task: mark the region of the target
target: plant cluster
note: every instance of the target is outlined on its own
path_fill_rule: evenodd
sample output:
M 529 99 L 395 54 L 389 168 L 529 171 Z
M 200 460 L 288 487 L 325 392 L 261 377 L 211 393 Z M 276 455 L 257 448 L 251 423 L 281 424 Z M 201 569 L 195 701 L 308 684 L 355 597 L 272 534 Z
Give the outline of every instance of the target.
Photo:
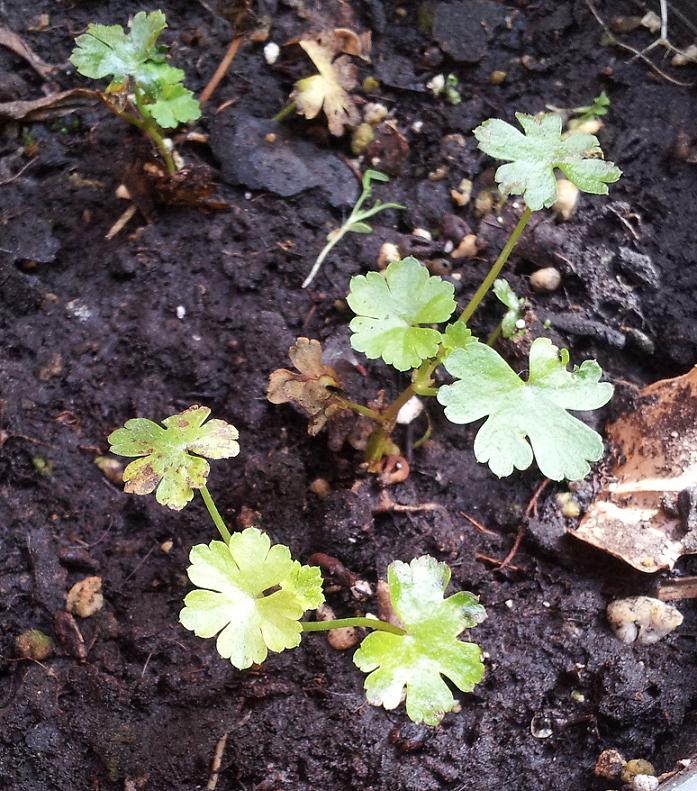
M 154 143 L 163 159 L 171 176 L 177 169 L 169 141 L 165 138 L 163 130 L 174 129 L 181 124 L 197 120 L 201 113 L 199 104 L 191 91 L 184 86 L 185 71 L 168 65 L 164 48 L 156 43 L 167 25 L 164 13 L 160 10 L 147 13 L 142 11 L 133 16 L 128 33 L 119 25 L 90 24 L 85 33 L 78 37 L 70 61 L 81 75 L 96 80 L 111 78 L 105 91 L 98 94 L 103 103 L 120 118 L 142 130 Z
M 437 398 L 451 422 L 465 424 L 487 418 L 475 437 L 474 456 L 500 477 L 528 468 L 534 459 L 543 475 L 554 480 L 583 478 L 603 453 L 602 437 L 569 412 L 601 408 L 612 397 L 613 385 L 600 381 L 603 372 L 595 360 L 587 360 L 569 371 L 569 354 L 545 338 L 536 338 L 530 347 L 527 379 L 518 375 L 492 346 L 499 334 L 513 336 L 523 305 L 505 280 L 498 277 L 533 212 L 552 206 L 557 196 L 557 169 L 582 192 L 604 195 L 622 173 L 613 163 L 605 161 L 596 136 L 580 133 L 562 137 L 562 120 L 557 114 L 517 115 L 522 131 L 500 119 L 487 120 L 473 132 L 482 151 L 507 162 L 496 169 L 495 178 L 503 195 L 522 195 L 526 206 L 506 245 L 468 304 L 457 316 L 453 284 L 438 276 L 434 276 L 412 256 L 390 264 L 383 274 L 376 272 L 352 277 L 347 302 L 355 316 L 350 323 L 351 346 L 371 360 L 379 359 L 401 372 L 411 372 L 411 382 L 389 406 L 378 410 L 347 400 L 336 381 L 312 379 L 314 415 L 322 413 L 326 422 L 338 408 L 351 409 L 374 421 L 375 427 L 367 443 L 366 458 L 371 470 L 378 470 L 384 458 L 400 453 L 392 438 L 400 410 L 414 396 Z M 508 309 L 499 327 L 484 343 L 474 336 L 468 323 L 491 288 Z M 439 385 L 434 375 L 441 365 L 454 381 Z M 294 395 L 287 392 L 282 400 L 304 407 Z
M 355 626 L 370 630 L 353 657 L 356 667 L 368 674 L 364 685 L 368 702 L 394 710 L 405 696 L 407 713 L 412 720 L 434 726 L 457 704 L 445 678 L 463 692 L 470 692 L 483 676 L 484 670 L 479 646 L 459 639 L 462 633 L 484 620 L 486 613 L 474 595 L 463 591 L 444 598 L 451 577 L 448 566 L 427 555 L 408 562 L 394 561 L 386 571 L 393 611 L 400 625 L 368 617 L 353 617 L 329 621 L 305 621 L 301 619 L 324 602 L 320 567 L 304 565 L 293 559 L 287 545 L 273 544 L 268 536 L 253 526 L 231 534 L 207 490 L 208 459 L 232 458 L 239 453 L 238 430 L 221 420 L 208 420 L 210 409 L 195 405 L 158 423 L 140 417 L 129 421 L 109 436 L 112 453 L 135 458 L 124 471 L 125 490 L 139 495 L 155 492 L 159 503 L 173 510 L 181 510 L 198 490 L 222 539 L 192 547 L 188 575 L 195 589 L 186 595 L 179 622 L 200 638 L 216 638 L 216 651 L 240 670 L 265 661 L 269 652 L 277 653 L 299 646 L 303 633 Z
M 366 444 L 366 458 L 372 471 L 400 452 L 392 437 L 400 411 L 414 397 L 435 397 L 452 423 L 467 424 L 484 419 L 474 439 L 474 456 L 500 477 L 530 466 L 534 458 L 542 474 L 554 480 L 583 478 L 604 450 L 600 436 L 569 412 L 601 408 L 613 394 L 593 359 L 569 370 L 569 354 L 542 336 L 531 342 L 526 379 L 516 373 L 493 347 L 498 337 L 512 338 L 519 332 L 524 303 L 500 274 L 533 212 L 552 206 L 557 196 L 557 169 L 582 192 L 604 195 L 622 173 L 604 158 L 596 137 L 581 131 L 564 135 L 560 114 L 518 115 L 521 130 L 498 118 L 486 121 L 474 131 L 480 150 L 502 161 L 494 176 L 503 195 L 520 195 L 526 205 L 504 248 L 469 302 L 459 313 L 452 283 L 431 273 L 412 256 L 391 262 L 385 271 L 352 277 L 346 302 L 355 315 L 350 324 L 352 349 L 410 375 L 410 383 L 389 406 L 362 405 L 346 398 L 337 370 L 323 361 L 320 342 L 300 337 L 289 352 L 295 370 L 279 369 L 272 373 L 267 396 L 273 404 L 292 403 L 309 418 L 309 433 L 316 434 L 338 415 L 351 409 L 375 424 Z M 111 452 L 132 459 L 123 474 L 126 492 L 142 495 L 154 492 L 158 503 L 175 511 L 185 508 L 198 490 L 221 539 L 192 547 L 188 575 L 194 588 L 185 598 L 179 622 L 200 638 L 216 638 L 217 652 L 239 670 L 264 662 L 269 655 L 298 647 L 304 634 L 353 626 L 368 630 L 352 660 L 364 674 L 367 701 L 393 710 L 404 700 L 409 718 L 434 726 L 456 705 L 451 686 L 468 693 L 484 677 L 480 647 L 460 638 L 487 617 L 476 596 L 462 591 L 446 597 L 451 570 L 430 555 L 390 563 L 386 573 L 393 616 L 389 621 L 360 616 L 329 621 L 304 619 L 324 602 L 320 568 L 295 561 L 288 546 L 276 543 L 254 526 L 231 534 L 207 487 L 210 459 L 234 458 L 240 452 L 238 429 L 222 420 L 210 419 L 210 409 L 195 405 L 158 423 L 144 418 L 131 419 L 109 436 Z M 168 64 L 159 37 L 167 25 L 163 12 L 137 12 L 128 28 L 91 24 L 78 38 L 70 60 L 84 77 L 111 80 L 99 97 L 116 115 L 142 130 L 154 143 L 172 175 L 178 167 L 165 132 L 200 117 L 199 103 L 183 83 L 184 72 Z M 361 54 L 363 44 L 355 34 L 339 29 L 299 41 L 319 72 L 296 83 L 291 104 L 279 117 L 294 109 L 311 119 L 324 110 L 331 133 L 338 135 L 357 122 L 358 112 L 348 91 L 356 84 L 356 71 L 347 56 Z M 362 178 L 362 192 L 347 220 L 330 234 L 302 287 L 309 286 L 329 252 L 348 233 L 371 233 L 370 218 L 387 209 L 404 209 L 400 204 L 377 202 L 365 209 L 374 182 L 388 182 L 387 175 L 368 169 Z M 469 322 L 490 289 L 507 310 L 485 343 L 474 336 Z M 574 110 L 582 119 L 605 115 L 609 101 L 603 93 L 589 106 Z M 436 86 L 453 103 L 459 101 L 456 78 L 451 75 Z M 436 375 L 441 367 L 450 378 L 446 383 Z

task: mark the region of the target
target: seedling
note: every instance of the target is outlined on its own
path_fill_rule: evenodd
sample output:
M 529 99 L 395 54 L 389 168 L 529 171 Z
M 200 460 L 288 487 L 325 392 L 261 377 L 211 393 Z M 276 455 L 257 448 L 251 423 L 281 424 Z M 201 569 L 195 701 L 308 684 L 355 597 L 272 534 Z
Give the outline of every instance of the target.
M 163 130 L 174 129 L 180 124 L 196 120 L 201 114 L 199 104 L 192 92 L 183 85 L 185 72 L 166 64 L 164 48 L 156 43 L 166 24 L 165 14 L 160 10 L 148 13 L 141 11 L 134 16 L 127 34 L 121 25 L 90 24 L 86 32 L 78 37 L 70 61 L 83 76 L 96 80 L 112 78 L 106 90 L 98 92 L 99 98 L 115 115 L 143 131 L 156 146 L 166 165 L 169 174 L 173 175 L 177 170 L 170 143 L 165 137 Z
M 303 633 L 350 627 L 370 629 L 354 656 L 354 664 L 368 675 L 364 683 L 368 702 L 395 710 L 406 693 L 406 712 L 414 722 L 435 725 L 457 705 L 445 678 L 463 692 L 470 692 L 485 674 L 479 646 L 459 640 L 460 634 L 485 620 L 486 612 L 472 593 L 462 592 L 443 598 L 451 577 L 448 565 L 426 555 L 405 563 L 397 560 L 389 565 L 386 576 L 393 610 L 401 625 L 369 617 L 352 617 L 327 621 L 301 621 L 306 612 L 316 610 L 324 601 L 320 568 L 295 561 L 286 545 L 272 544 L 269 537 L 253 526 L 231 535 L 205 485 L 210 467 L 204 458 L 230 458 L 239 452 L 237 429 L 221 420 L 206 420 L 211 410 L 194 405 L 183 412 L 165 419 L 162 426 L 143 417 L 131 420 L 109 436 L 112 453 L 138 458 L 125 469 L 126 491 L 143 495 L 155 490 L 158 502 L 177 511 L 185 506 L 198 489 L 222 539 L 192 547 L 188 575 L 195 588 L 185 598 L 179 622 L 202 639 L 216 637 L 217 652 L 239 670 L 263 663 L 271 652 L 277 653 L 299 646 Z
M 362 179 L 362 191 L 348 218 L 341 227 L 330 232 L 327 236 L 327 243 L 318 256 L 302 286 L 304 288 L 308 287 L 314 279 L 327 256 L 338 242 L 349 232 L 365 234 L 372 233 L 372 227 L 364 221 L 383 211 L 389 209 L 405 209 L 403 205 L 392 203 L 383 203 L 378 200 L 368 209 L 363 209 L 364 202 L 372 195 L 372 182 L 389 182 L 389 177 L 383 173 L 373 170 L 367 170 Z
M 523 333 L 525 323 L 522 316 L 525 305 L 525 300 L 517 296 L 506 279 L 500 278 L 495 280 L 492 289 L 498 300 L 508 308 L 497 327 L 487 340 L 487 345 L 493 345 L 500 334 L 507 340 Z
M 612 397 L 612 385 L 600 382 L 602 371 L 594 360 L 568 371 L 569 355 L 545 338 L 535 338 L 530 349 L 527 380 L 520 377 L 491 346 L 498 333 L 482 344 L 467 325 L 491 288 L 509 309 L 501 323 L 506 333 L 514 331 L 522 304 L 505 281 L 497 279 L 534 211 L 553 205 L 557 194 L 555 170 L 559 170 L 582 191 L 593 194 L 608 194 L 608 184 L 618 181 L 622 171 L 604 159 L 596 137 L 580 133 L 562 140 L 562 120 L 555 114 L 537 116 L 515 114 L 525 133 L 499 119 L 490 119 L 474 131 L 480 150 L 508 162 L 497 169 L 495 178 L 503 195 L 522 195 L 526 208 L 493 266 L 458 317 L 442 330 L 436 327 L 451 320 L 456 307 L 453 284 L 431 274 L 414 257 L 391 263 L 383 275 L 377 272 L 352 277 L 347 303 L 357 316 L 350 323 L 352 347 L 372 359 L 380 359 L 402 372 L 411 371 L 411 384 L 386 408 L 374 409 L 346 400 L 337 382 L 327 382 L 322 414 L 331 420 L 330 408 L 352 409 L 376 423 L 367 444 L 366 457 L 370 470 L 379 471 L 384 458 L 399 453 L 392 436 L 400 410 L 413 396 L 436 397 L 453 423 L 468 423 L 487 418 L 475 437 L 475 458 L 501 477 L 529 467 L 534 457 L 542 474 L 554 480 L 583 478 L 604 452 L 601 437 L 567 411 L 598 409 Z M 442 365 L 456 381 L 438 387 L 433 373 Z M 291 394 L 285 400 L 298 404 Z

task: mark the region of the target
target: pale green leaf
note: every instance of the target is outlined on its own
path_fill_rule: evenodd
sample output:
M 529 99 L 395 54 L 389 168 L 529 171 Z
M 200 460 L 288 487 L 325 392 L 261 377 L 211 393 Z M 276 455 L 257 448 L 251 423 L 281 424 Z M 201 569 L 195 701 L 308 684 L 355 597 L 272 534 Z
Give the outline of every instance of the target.
M 418 366 L 422 361 L 435 355 L 442 336 L 437 330 L 419 325 L 444 322 L 450 317 L 455 307 L 453 285 L 439 277 L 433 276 L 415 258 L 410 257 L 389 264 L 384 277 L 376 272 L 352 277 L 347 302 L 357 316 L 350 323 L 352 332 L 351 343 L 353 348 L 366 354 L 369 359 L 381 358 L 402 372 Z
M 393 709 L 398 706 L 406 687 L 406 711 L 413 721 L 436 726 L 446 713 L 453 709 L 455 700 L 443 676 L 461 690 L 469 693 L 482 678 L 484 672 L 480 649 L 476 644 L 462 642 L 457 638 L 464 630 L 474 627 L 486 618 L 485 610 L 471 593 L 459 592 L 444 600 L 444 594 L 450 579 L 450 569 L 430 556 L 423 556 L 406 563 L 396 561 L 388 567 L 388 584 L 393 608 L 406 632 L 402 635 L 376 631 L 367 636 L 354 656 L 354 663 L 363 671 L 369 674 L 365 681 L 366 697 L 371 704 Z
M 124 427 L 113 432 L 108 438 L 113 454 L 129 457 L 141 457 L 130 463 L 124 471 L 125 492 L 147 494 L 155 490 L 157 502 L 174 510 L 180 510 L 193 498 L 193 490 L 205 485 L 209 471 L 209 464 L 203 457 L 213 459 L 230 458 L 239 454 L 238 430 L 233 426 L 215 418 L 204 424 L 211 411 L 207 407 L 193 406 L 179 414 L 169 417 L 162 422 L 165 428 L 152 421 L 141 418 L 128 420 Z
M 468 344 L 478 341 L 473 337 L 469 328 L 461 321 L 456 321 L 447 326 L 441 340 L 443 346 L 449 354 L 456 349 L 465 348 Z
M 198 119 L 201 115 L 200 105 L 193 93 L 182 84 L 164 85 L 159 93 L 156 102 L 147 105 L 147 110 L 160 127 L 167 129 L 176 127 L 182 123 L 187 123 Z
M 355 222 L 348 226 L 348 231 L 361 234 L 370 234 L 373 230 L 371 226 L 367 223 L 358 221 L 360 222 Z
M 551 206 L 555 202 L 557 189 L 554 171 L 556 167 L 582 191 L 594 194 L 608 195 L 608 184 L 620 179 L 621 171 L 611 162 L 604 162 L 597 137 L 586 134 L 576 134 L 562 138 L 562 121 L 558 115 L 551 113 L 533 116 L 516 112 L 516 117 L 525 133 L 500 119 L 490 119 L 475 129 L 474 133 L 481 150 L 495 158 L 509 161 L 497 169 L 495 177 L 503 194 L 523 195 L 526 204 L 533 211 Z
M 111 76 L 115 82 L 122 82 L 125 78 L 136 74 L 145 62 L 159 56 L 155 46 L 157 39 L 166 25 L 165 15 L 159 10 L 147 14 L 142 11 L 137 13 L 133 19 L 128 35 L 119 24 L 109 26 L 94 24 L 89 25 L 86 32 L 76 39 L 76 47 L 70 57 L 70 61 L 82 75 L 94 79 L 99 79 Z
M 216 648 L 221 656 L 230 660 L 235 667 L 244 669 L 264 661 L 270 651 L 279 652 L 299 645 L 302 631 L 300 620 L 306 609 L 318 607 L 323 601 L 321 570 L 317 567 L 303 566 L 292 559 L 288 547 L 281 545 L 272 545 L 268 536 L 255 528 L 249 528 L 233 534 L 228 545 L 220 541 L 195 546 L 191 549 L 188 576 L 197 589 L 187 594 L 180 615 L 181 625 L 203 638 L 217 637 Z
M 501 330 L 504 338 L 511 338 L 514 334 L 516 330 L 516 323 L 521 317 L 525 301 L 517 296 L 506 279 L 502 278 L 495 280 L 492 290 L 496 296 L 505 306 L 509 308 L 504 315 L 501 322 Z
M 457 382 L 439 388 L 438 401 L 445 406 L 445 414 L 453 423 L 468 423 L 488 417 L 476 436 L 474 450 L 478 461 L 489 464 L 490 470 L 500 477 L 508 476 L 515 469 L 526 469 L 533 462 L 533 453 L 542 474 L 553 480 L 577 480 L 586 476 L 590 469 L 589 463 L 601 458 L 603 451 L 602 439 L 598 434 L 565 410 L 594 410 L 608 402 L 613 394 L 612 384 L 599 382 L 602 372 L 596 361 L 587 360 L 575 371 L 567 371 L 568 352 L 559 350 L 547 338 L 537 338 L 532 345 L 529 357 L 529 372 L 527 382 L 520 378 L 495 350 L 481 343 L 470 344 L 463 350 L 456 350 L 445 359 L 444 366 Z

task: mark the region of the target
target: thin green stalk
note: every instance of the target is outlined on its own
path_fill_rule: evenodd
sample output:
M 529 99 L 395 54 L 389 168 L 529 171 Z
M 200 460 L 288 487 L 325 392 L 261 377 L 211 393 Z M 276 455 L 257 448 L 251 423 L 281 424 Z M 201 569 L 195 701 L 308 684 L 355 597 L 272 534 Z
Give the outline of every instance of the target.
M 274 116 L 272 120 L 279 123 L 283 120 L 289 115 L 296 109 L 296 102 L 291 102 L 283 108 Z
M 486 341 L 486 345 L 493 347 L 496 342 L 501 335 L 502 331 L 502 321 L 497 326 L 489 335 Z
M 211 518 L 225 543 L 229 544 L 231 537 L 231 535 L 210 494 L 205 484 L 199 490 Z
M 347 618 L 323 621 L 316 621 L 302 622 L 301 624 L 303 631 L 312 632 L 326 631 L 339 628 L 354 627 L 362 627 L 382 631 L 401 636 L 405 634 L 404 630 L 384 621 L 365 617 L 352 617 Z
M 381 423 L 383 420 L 383 416 L 375 410 L 353 401 L 351 401 L 340 396 L 335 396 L 344 408 L 349 409 L 357 413 L 369 418 L 377 423 Z
M 173 156 L 166 143 L 160 129 L 144 108 L 142 91 L 135 84 L 134 88 L 135 104 L 143 119 L 143 123 L 140 127 L 156 146 L 165 163 L 169 176 L 176 175 L 177 169 Z
M 463 311 L 458 318 L 458 321 L 462 321 L 467 324 L 493 285 L 496 279 L 507 262 L 510 255 L 518 241 L 524 229 L 532 216 L 532 211 L 526 207 L 510 237 L 486 277 L 477 290 Z
M 302 288 L 309 286 L 319 270 L 326 257 L 336 244 L 341 240 L 348 230 L 349 224 L 354 220 L 350 217 L 348 221 L 340 228 L 332 232 L 328 241 L 320 253 L 308 275 L 302 284 Z

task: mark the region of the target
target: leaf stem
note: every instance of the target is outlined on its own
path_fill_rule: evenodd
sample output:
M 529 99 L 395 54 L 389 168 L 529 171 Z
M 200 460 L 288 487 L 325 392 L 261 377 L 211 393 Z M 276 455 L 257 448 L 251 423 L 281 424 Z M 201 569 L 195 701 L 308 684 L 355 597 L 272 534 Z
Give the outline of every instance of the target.
M 313 621 L 301 622 L 303 631 L 312 632 L 326 631 L 339 628 L 354 627 L 363 627 L 386 632 L 397 635 L 404 635 L 406 631 L 387 622 L 376 619 L 364 617 L 352 617 L 347 618 L 323 621 Z
M 475 312 L 507 262 L 521 235 L 532 215 L 532 210 L 526 206 L 524 211 L 504 247 L 485 278 L 458 318 L 458 320 L 467 323 Z
M 296 109 L 296 102 L 291 102 L 279 111 L 272 119 L 275 122 L 279 123 L 282 121 Z
M 344 398 L 340 396 L 336 396 L 336 398 L 344 408 L 349 409 L 357 413 L 369 418 L 377 423 L 382 423 L 384 417 L 377 411 L 361 404 Z
M 147 111 L 144 105 L 143 98 L 143 94 L 136 83 L 134 87 L 135 104 L 143 119 L 144 123 L 142 129 L 150 138 L 157 148 L 165 163 L 169 175 L 172 176 L 178 171 L 172 155 L 157 124 Z
M 329 240 L 321 251 L 308 275 L 302 284 L 302 288 L 308 287 L 316 275 L 325 259 L 333 248 L 343 237 L 346 233 L 351 222 L 353 222 L 353 215 L 351 215 L 347 221 L 341 228 L 337 229 L 329 235 Z
M 231 537 L 231 535 L 210 494 L 205 484 L 199 490 L 211 518 L 225 543 L 229 544 Z

